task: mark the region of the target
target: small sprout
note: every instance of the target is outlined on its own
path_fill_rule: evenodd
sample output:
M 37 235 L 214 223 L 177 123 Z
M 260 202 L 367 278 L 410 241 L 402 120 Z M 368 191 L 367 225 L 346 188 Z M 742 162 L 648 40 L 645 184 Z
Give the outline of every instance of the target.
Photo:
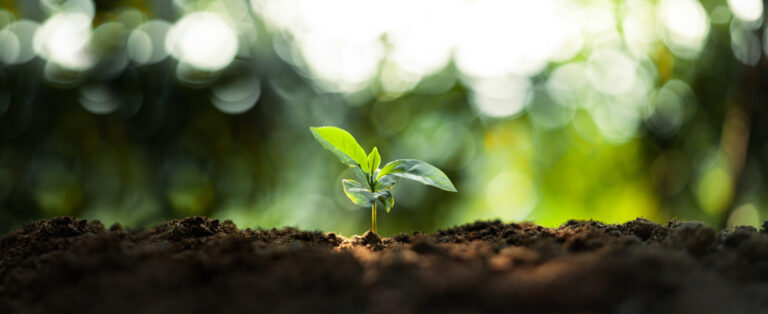
M 396 160 L 386 164 L 380 170 L 381 158 L 375 146 L 367 156 L 364 150 L 350 133 L 340 128 L 327 126 L 325 127 L 310 127 L 311 132 L 317 141 L 345 164 L 351 168 L 361 182 L 347 179 L 342 180 L 342 184 L 345 195 L 356 205 L 371 207 L 372 221 L 372 231 L 376 234 L 377 227 L 376 214 L 377 204 L 383 206 L 388 213 L 394 205 L 394 199 L 390 189 L 402 178 L 411 180 L 452 192 L 458 192 L 447 176 L 439 169 L 423 161 L 412 159 L 404 159 Z

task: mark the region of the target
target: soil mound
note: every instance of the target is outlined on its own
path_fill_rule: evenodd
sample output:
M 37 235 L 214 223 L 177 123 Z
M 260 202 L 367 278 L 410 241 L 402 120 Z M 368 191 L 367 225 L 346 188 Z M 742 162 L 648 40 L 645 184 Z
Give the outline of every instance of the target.
M 170 221 L 143 231 L 130 231 L 116 224 L 107 229 L 99 222 L 66 217 L 34 222 L 0 238 L 0 313 L 326 313 L 475 313 L 479 312 L 636 313 L 764 313 L 768 311 L 768 222 L 759 231 L 751 227 L 730 228 L 718 232 L 702 223 L 670 221 L 666 226 L 640 219 L 617 225 L 572 220 L 555 229 L 529 224 L 505 224 L 499 221 L 481 221 L 429 234 L 417 232 L 382 238 L 372 233 L 346 238 L 336 234 L 287 228 L 266 230 L 238 229 L 232 222 L 196 217 Z

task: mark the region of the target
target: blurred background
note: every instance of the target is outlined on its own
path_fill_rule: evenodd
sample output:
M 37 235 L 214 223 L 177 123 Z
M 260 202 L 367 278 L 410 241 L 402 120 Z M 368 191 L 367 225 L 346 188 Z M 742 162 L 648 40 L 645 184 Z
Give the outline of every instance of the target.
M 71 215 L 141 228 L 172 218 L 201 215 L 233 220 L 240 228 L 290 226 L 359 235 L 370 227 L 370 210 L 355 207 L 343 195 L 340 180 L 353 174 L 312 139 L 308 126 L 333 125 L 349 130 L 367 151 L 377 145 L 384 161 L 400 158 L 420 158 L 445 170 L 460 192 L 451 193 L 404 182 L 394 190 L 396 204 L 391 213 L 379 213 L 379 230 L 387 235 L 418 229 L 427 232 L 479 219 L 497 218 L 556 226 L 572 218 L 622 222 L 642 216 L 663 223 L 670 219 L 700 220 L 718 227 L 760 224 L 768 215 L 765 183 L 768 176 L 768 123 L 766 65 L 765 9 L 762 0 L 540 0 L 532 1 L 486 0 L 220 0 L 0 0 L 0 231 L 4 232 L 37 218 Z

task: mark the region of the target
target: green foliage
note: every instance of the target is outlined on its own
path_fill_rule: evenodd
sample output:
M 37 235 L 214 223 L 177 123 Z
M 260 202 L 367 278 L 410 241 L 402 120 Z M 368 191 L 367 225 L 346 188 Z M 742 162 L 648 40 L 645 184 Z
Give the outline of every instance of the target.
M 372 151 L 368 156 L 369 173 L 372 177 L 378 168 L 381 162 L 381 158 L 376 147 L 374 147 Z
M 391 198 L 391 194 L 388 190 L 373 192 L 365 185 L 353 180 L 343 179 L 342 183 L 345 194 L 354 204 L 367 207 L 372 206 L 375 201 L 387 198 Z
M 452 192 L 458 192 L 448 178 L 441 170 L 423 161 L 411 159 L 401 159 L 389 163 L 378 173 L 377 181 L 381 181 L 386 182 L 389 187 L 395 184 L 398 178 L 405 178 Z
M 324 148 L 328 150 L 345 164 L 351 167 L 360 167 L 364 172 L 368 172 L 368 158 L 363 149 L 356 141 L 352 135 L 343 129 L 332 127 L 322 127 L 314 128 L 309 128 L 315 138 Z
M 449 178 L 439 169 L 423 161 L 412 159 L 404 159 L 392 161 L 380 169 L 381 157 L 376 147 L 366 156 L 364 149 L 359 145 L 352 135 L 339 127 L 310 127 L 310 131 L 322 146 L 328 150 L 345 164 L 352 168 L 362 182 L 346 179 L 342 181 L 344 193 L 354 204 L 374 208 L 373 216 L 377 202 L 389 212 L 394 205 L 394 199 L 391 192 L 392 187 L 402 178 L 411 180 L 452 192 L 457 192 Z M 374 219 L 373 231 L 376 232 L 375 219 Z

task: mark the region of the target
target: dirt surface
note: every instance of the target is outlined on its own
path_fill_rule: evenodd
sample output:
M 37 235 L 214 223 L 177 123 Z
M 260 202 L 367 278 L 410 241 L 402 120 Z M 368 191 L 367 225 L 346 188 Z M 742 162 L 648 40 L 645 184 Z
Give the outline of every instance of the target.
M 200 217 L 175 220 L 144 231 L 127 231 L 117 225 L 107 229 L 100 223 L 65 217 L 35 222 L 0 238 L 0 313 L 425 313 L 527 312 L 545 313 L 768 313 L 768 221 L 760 231 L 748 226 L 717 231 L 699 222 L 671 222 L 666 226 L 640 219 L 616 226 L 596 222 L 570 221 L 555 230 L 530 224 L 503 224 L 499 222 L 478 222 L 429 234 L 416 232 L 383 239 L 374 234 L 344 238 L 333 233 L 309 232 L 290 228 L 266 230 L 239 230 L 234 224 Z

